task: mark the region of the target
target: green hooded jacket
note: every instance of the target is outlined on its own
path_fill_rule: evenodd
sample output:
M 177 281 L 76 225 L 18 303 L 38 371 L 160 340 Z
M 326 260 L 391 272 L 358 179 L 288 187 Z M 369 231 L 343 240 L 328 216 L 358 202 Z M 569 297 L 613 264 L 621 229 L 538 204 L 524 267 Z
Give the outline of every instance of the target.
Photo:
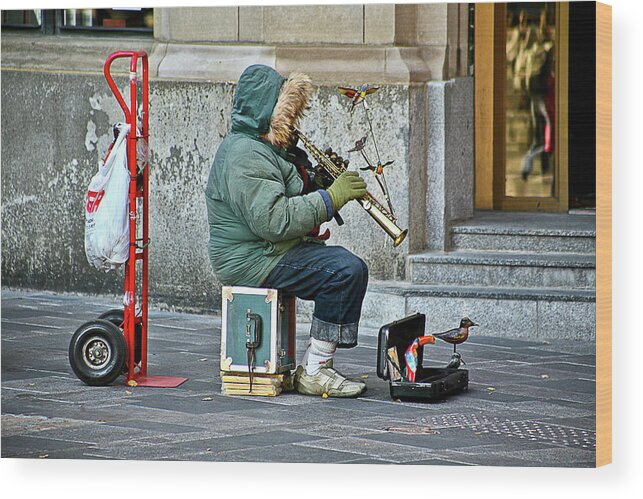
M 294 165 L 285 159 L 287 155 L 285 150 L 274 146 L 262 137 L 270 131 L 272 115 L 285 79 L 273 69 L 262 65 L 254 65 L 245 70 L 239 80 L 233 104 L 231 130 L 224 139 L 215 156 L 205 193 L 210 234 L 209 253 L 214 272 L 224 285 L 260 286 L 271 271 L 287 251 L 301 242 L 303 236 L 329 219 L 326 205 L 319 191 L 302 195 L 303 183 Z

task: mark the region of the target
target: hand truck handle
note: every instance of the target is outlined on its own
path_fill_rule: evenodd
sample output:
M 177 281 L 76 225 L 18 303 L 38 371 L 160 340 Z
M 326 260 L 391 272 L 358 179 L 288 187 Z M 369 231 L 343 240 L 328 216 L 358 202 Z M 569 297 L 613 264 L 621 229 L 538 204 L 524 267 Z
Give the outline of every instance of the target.
M 144 92 L 146 92 L 148 75 L 148 57 L 146 52 L 142 51 L 117 51 L 108 56 L 104 64 L 104 75 L 109 86 L 123 111 L 125 115 L 126 122 L 131 124 L 133 123 L 131 111 L 136 113 L 136 109 L 130 109 L 127 105 L 121 93 L 115 83 L 111 75 L 111 65 L 113 61 L 119 58 L 130 57 L 130 69 L 129 76 L 131 82 L 136 80 L 138 59 L 139 57 L 142 59 L 143 67 Z M 131 97 L 132 103 L 135 103 L 135 95 Z

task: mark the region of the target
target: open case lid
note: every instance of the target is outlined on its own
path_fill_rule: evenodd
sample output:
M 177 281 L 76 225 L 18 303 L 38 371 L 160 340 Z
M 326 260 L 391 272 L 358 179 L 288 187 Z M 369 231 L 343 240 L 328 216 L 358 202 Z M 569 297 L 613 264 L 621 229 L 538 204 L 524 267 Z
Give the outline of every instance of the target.
M 377 362 L 377 376 L 383 379 L 390 379 L 387 362 L 387 350 L 391 347 L 396 347 L 401 369 L 403 373 L 406 365 L 404 355 L 406 350 L 413 340 L 418 337 L 424 335 L 426 318 L 424 314 L 417 313 L 400 320 L 382 326 L 379 332 L 378 339 Z M 422 365 L 423 348 L 419 348 L 417 352 L 418 356 L 418 365 Z

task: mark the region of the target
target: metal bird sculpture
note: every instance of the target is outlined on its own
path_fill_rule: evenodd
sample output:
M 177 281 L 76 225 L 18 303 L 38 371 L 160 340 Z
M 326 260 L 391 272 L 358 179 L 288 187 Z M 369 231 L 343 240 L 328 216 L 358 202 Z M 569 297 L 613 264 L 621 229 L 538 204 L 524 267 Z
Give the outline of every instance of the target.
M 362 151 L 364 148 L 366 144 L 367 138 L 367 136 L 365 136 L 355 142 L 355 147 L 349 150 L 347 151 L 349 152 L 353 152 Z
M 351 149 L 347 152 L 360 152 L 366 162 L 368 166 L 359 168 L 363 171 L 373 171 L 377 175 L 382 175 L 384 167 L 388 166 L 394 163 L 394 159 L 383 164 L 379 159 L 377 165 L 373 165 L 370 159 L 364 151 L 364 147 L 366 146 L 367 136 L 365 136 L 355 142 L 355 147 Z
M 378 159 L 377 166 L 373 165 L 370 159 L 364 150 L 367 140 L 367 136 L 365 136 L 355 142 L 355 146 L 347 152 L 360 152 L 360 153 L 368 166 L 364 167 L 360 167 L 360 171 L 372 171 L 375 175 L 377 181 L 389 207 L 391 213 L 394 213 L 384 175 L 384 167 L 391 165 L 395 160 L 389 161 L 383 164 Z
M 391 165 L 394 161 L 394 159 L 383 164 L 380 162 L 375 166 L 374 166 L 370 164 L 366 167 L 361 167 L 360 170 L 365 171 L 373 171 L 376 175 L 380 175 L 383 173 L 384 167 Z
M 351 114 L 359 103 L 363 103 L 363 105 L 377 159 L 376 163 L 372 162 L 364 150 L 367 139 L 367 135 L 355 142 L 355 147 L 348 152 L 355 152 L 359 151 L 368 166 L 359 169 L 362 171 L 372 171 L 381 190 L 385 197 L 390 212 L 394 217 L 394 210 L 391 202 L 384 171 L 385 167 L 390 165 L 395 161 L 382 162 L 374 133 L 369 111 L 369 107 L 365 98 L 379 89 L 379 86 L 372 86 L 368 84 L 363 84 L 359 90 L 349 87 L 338 87 L 338 91 L 352 101 Z
M 348 98 L 352 100 L 351 113 L 357 105 L 363 102 L 366 96 L 372 94 L 380 88 L 377 86 L 372 86 L 368 84 L 363 84 L 359 90 L 349 87 L 339 87 L 338 90 L 340 93 Z
M 467 317 L 461 319 L 459 327 L 440 333 L 433 333 L 433 336 L 446 342 L 454 345 L 454 354 L 456 351 L 456 346 L 466 341 L 469 335 L 469 328 L 473 326 L 479 326 Z
M 455 369 L 459 368 L 461 364 L 466 364 L 462 358 L 461 354 L 455 351 L 452 355 L 450 360 L 446 367 Z

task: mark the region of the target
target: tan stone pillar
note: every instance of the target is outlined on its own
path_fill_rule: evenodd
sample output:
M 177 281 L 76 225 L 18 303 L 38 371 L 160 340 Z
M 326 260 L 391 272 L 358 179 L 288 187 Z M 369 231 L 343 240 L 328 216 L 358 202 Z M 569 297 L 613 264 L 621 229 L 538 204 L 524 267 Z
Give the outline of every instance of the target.
M 239 14 L 239 7 L 209 7 L 193 8 L 160 8 L 154 9 L 154 19 L 155 23 L 154 36 L 158 41 L 203 42 L 235 42 L 239 40 L 238 18 Z

